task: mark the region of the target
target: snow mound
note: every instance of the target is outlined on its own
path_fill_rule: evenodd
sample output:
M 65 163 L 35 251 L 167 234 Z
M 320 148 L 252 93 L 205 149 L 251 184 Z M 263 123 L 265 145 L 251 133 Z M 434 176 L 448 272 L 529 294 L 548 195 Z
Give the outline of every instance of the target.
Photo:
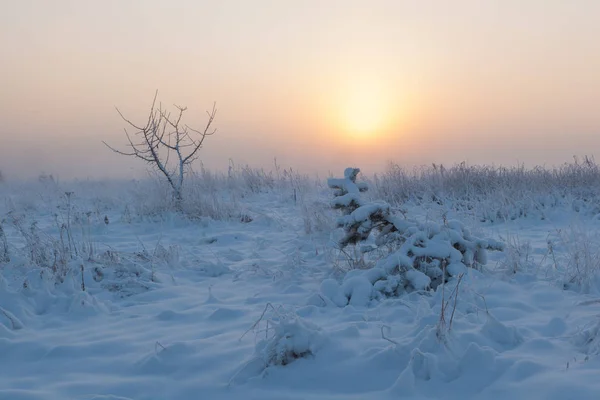
M 264 322 L 266 338 L 259 340 L 255 346 L 254 356 L 237 371 L 231 380 L 229 384 L 244 384 L 247 380 L 263 375 L 271 367 L 281 367 L 286 366 L 300 359 L 305 359 L 314 357 L 318 350 L 322 348 L 326 340 L 326 336 L 319 326 L 297 315 L 281 315 L 280 310 L 273 308 L 270 304 L 265 308 L 265 312 L 270 306 L 276 316 L 271 319 L 260 319 L 252 328 L 259 328 L 259 323 Z M 260 328 L 257 333 L 261 333 Z
M 256 355 L 262 359 L 267 366 L 285 366 L 299 359 L 304 358 L 312 357 L 322 345 L 324 340 L 324 336 L 322 330 L 314 324 L 299 317 L 282 320 L 274 325 L 274 334 L 268 339 L 260 341 L 256 346 Z

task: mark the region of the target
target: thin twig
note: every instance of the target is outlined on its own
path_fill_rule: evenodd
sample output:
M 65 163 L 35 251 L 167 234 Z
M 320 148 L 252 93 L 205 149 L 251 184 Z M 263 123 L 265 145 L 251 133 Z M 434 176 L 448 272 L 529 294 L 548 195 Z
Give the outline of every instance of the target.
M 387 325 L 382 325 L 381 328 L 381 338 L 395 345 L 399 346 L 399 343 L 396 341 L 385 336 L 384 329 L 385 328 L 386 328 L 391 331 L 391 327 Z
M 262 320 L 264 317 L 269 307 L 275 312 L 277 312 L 275 308 L 271 303 L 267 303 L 261 315 L 257 321 L 246 331 L 244 333 L 239 339 L 240 342 L 243 338 L 244 338 L 246 334 L 255 329 Z
M 452 312 L 449 324 L 448 331 L 452 330 L 452 325 L 455 312 L 457 304 L 457 300 L 459 291 L 458 289 L 464 275 L 464 273 L 461 273 L 458 278 L 457 284 L 456 287 L 456 292 L 454 296 L 454 303 Z

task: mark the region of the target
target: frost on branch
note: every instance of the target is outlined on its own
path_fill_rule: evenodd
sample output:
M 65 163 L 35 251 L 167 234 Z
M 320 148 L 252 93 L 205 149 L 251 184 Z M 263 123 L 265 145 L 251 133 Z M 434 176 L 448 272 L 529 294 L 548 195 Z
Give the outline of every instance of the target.
M 384 251 L 387 255 L 377 261 L 374 267 L 366 271 L 351 271 L 339 288 L 332 287 L 332 282 L 328 282 L 327 289 L 321 292 L 337 305 L 364 303 L 373 298 L 384 296 L 398 296 L 405 292 L 433 289 L 450 278 L 466 272 L 467 268 L 480 268 L 487 263 L 487 251 L 503 251 L 503 244 L 491 239 L 484 239 L 473 236 L 469 230 L 457 221 L 446 221 L 442 224 L 420 222 L 396 216 L 386 202 L 364 202 L 360 197 L 360 192 L 367 189 L 366 185 L 355 183 L 359 169 L 348 168 L 343 179 L 330 179 L 328 183 L 330 187 L 336 189 L 336 197 L 332 202 L 332 207 L 341 209 L 343 214 L 338 221 L 338 227 L 344 228 L 345 234 L 338 244 L 341 248 L 362 243 L 373 234 L 377 248 Z M 369 298 L 365 302 L 365 279 L 373 286 Z M 360 293 L 361 300 L 357 302 L 355 293 Z M 354 285 L 360 283 L 360 292 Z

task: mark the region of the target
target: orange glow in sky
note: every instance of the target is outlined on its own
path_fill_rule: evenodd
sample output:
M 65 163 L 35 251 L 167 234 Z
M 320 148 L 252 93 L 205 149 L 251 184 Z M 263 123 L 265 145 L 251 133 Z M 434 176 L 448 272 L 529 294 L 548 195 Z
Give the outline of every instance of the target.
M 600 36 L 600 1 L 528 0 L 435 2 L 399 0 L 317 0 L 123 1 L 31 0 L 6 2 L 0 14 L 0 168 L 6 176 L 35 176 L 43 171 L 65 177 L 127 177 L 138 172 L 138 164 L 111 153 L 100 143 L 124 144 L 123 124 L 113 108 L 117 106 L 132 120 L 144 118 L 156 88 L 163 103 L 187 105 L 190 126 L 202 126 L 206 111 L 216 100 L 219 111 L 215 125 L 219 132 L 206 142 L 202 160 L 209 168 L 226 169 L 229 159 L 259 167 L 271 167 L 273 158 L 308 174 L 358 165 L 367 173 L 382 169 L 390 159 L 403 165 L 438 163 L 554 164 L 600 149 L 600 56 L 597 41 Z

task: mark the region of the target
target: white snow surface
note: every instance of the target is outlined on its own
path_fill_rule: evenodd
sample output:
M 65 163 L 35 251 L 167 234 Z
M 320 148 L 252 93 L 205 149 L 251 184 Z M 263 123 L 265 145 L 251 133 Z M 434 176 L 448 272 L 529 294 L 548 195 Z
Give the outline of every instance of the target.
M 200 220 L 186 220 L 175 216 L 126 222 L 117 199 L 91 223 L 86 237 L 94 244 L 96 260 L 73 261 L 65 282 L 56 285 L 51 275 L 27 264 L 26 257 L 17 252 L 24 246 L 17 232 L 4 222 L 12 260 L 0 266 L 0 400 L 95 399 L 338 399 L 597 399 L 600 391 L 600 296 L 593 270 L 586 290 L 565 290 L 560 264 L 567 263 L 569 249 L 555 246 L 556 265 L 548 251 L 548 237 L 575 224 L 588 232 L 596 232 L 600 223 L 571 209 L 557 209 L 544 220 L 526 218 L 492 225 L 471 220 L 463 222 L 473 231 L 500 240 L 518 240 L 529 253 L 526 259 L 522 252 L 492 253 L 485 271 L 467 270 L 458 287 L 456 278 L 434 292 L 416 291 L 398 298 L 370 300 L 371 283 L 362 275 L 343 277 L 331 232 L 305 233 L 302 206 L 277 192 L 248 195 L 243 206 L 252 222 Z M 23 210 L 46 232 L 52 235 L 53 213 L 40 197 Z M 435 205 L 430 209 L 412 208 L 409 213 L 435 219 Z M 416 272 L 409 277 L 419 290 L 429 283 Z M 442 305 L 446 304 L 445 324 L 439 324 Z M 91 199 L 78 207 L 99 208 Z M 515 272 L 511 266 L 515 258 L 523 262 Z M 327 196 L 315 194 L 325 204 Z M 102 222 L 105 212 L 111 223 Z

